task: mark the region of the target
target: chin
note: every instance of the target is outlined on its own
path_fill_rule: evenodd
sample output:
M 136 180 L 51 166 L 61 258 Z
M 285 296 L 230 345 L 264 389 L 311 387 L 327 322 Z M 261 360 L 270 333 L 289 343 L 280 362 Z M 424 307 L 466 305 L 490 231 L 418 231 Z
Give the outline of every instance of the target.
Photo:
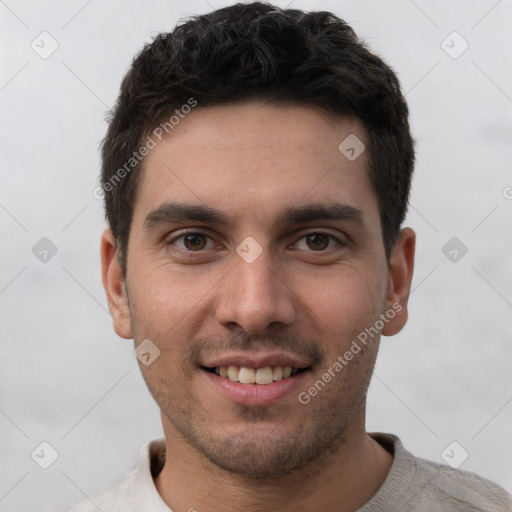
M 209 438 L 189 439 L 189 443 L 213 464 L 219 468 L 232 474 L 262 479 L 279 477 L 287 475 L 306 466 L 319 459 L 336 445 L 342 441 L 344 429 L 339 430 L 317 429 L 310 432 L 305 432 L 302 424 L 295 432 L 284 432 L 275 425 L 269 425 L 262 428 L 246 425 L 243 433 L 227 432 L 223 431 L 224 436 L 215 439 Z

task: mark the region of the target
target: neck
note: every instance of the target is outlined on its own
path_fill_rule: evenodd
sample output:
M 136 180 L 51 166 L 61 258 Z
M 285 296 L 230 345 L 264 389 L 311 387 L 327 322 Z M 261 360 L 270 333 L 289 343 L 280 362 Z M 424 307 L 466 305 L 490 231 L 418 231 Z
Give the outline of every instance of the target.
M 267 478 L 257 478 L 229 473 L 217 467 L 188 444 L 169 424 L 165 425 L 167 458 L 164 467 L 155 480 L 156 487 L 163 500 L 173 510 L 207 510 L 211 512 L 224 512 L 226 508 L 251 512 L 276 511 L 295 512 L 298 506 L 305 510 L 335 510 L 339 512 L 352 512 L 363 506 L 377 491 L 384 481 L 391 467 L 393 456 L 365 433 L 363 417 L 362 424 L 350 426 L 342 442 L 306 466 L 286 475 Z

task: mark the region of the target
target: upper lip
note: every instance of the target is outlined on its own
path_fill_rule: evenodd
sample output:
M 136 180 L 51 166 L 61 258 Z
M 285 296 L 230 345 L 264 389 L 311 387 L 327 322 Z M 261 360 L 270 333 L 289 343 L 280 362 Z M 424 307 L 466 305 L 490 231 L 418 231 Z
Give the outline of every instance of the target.
M 212 357 L 201 363 L 201 366 L 209 368 L 226 367 L 231 365 L 249 368 L 261 368 L 269 366 L 288 366 L 299 369 L 312 366 L 303 360 L 301 360 L 297 355 L 282 353 L 231 353 L 216 357 Z

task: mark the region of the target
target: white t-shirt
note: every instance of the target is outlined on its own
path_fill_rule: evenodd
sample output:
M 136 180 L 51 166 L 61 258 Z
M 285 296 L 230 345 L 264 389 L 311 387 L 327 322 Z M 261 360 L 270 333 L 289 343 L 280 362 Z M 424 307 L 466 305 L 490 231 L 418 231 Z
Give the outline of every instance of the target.
M 371 433 L 370 436 L 395 456 L 392 466 L 386 479 L 378 491 L 358 512 L 512 512 L 512 499 L 506 491 L 494 483 L 477 475 L 415 457 L 404 448 L 398 437 L 390 434 Z M 159 439 L 147 443 L 141 448 L 136 469 L 113 482 L 104 490 L 85 499 L 73 507 L 70 512 L 159 512 L 172 512 L 160 496 L 154 484 L 152 473 L 156 475 L 161 469 L 165 454 L 165 439 Z

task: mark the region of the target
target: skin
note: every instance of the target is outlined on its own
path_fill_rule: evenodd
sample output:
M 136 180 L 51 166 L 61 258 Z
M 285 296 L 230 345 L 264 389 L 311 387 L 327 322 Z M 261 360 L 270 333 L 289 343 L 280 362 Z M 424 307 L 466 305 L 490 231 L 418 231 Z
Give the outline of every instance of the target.
M 384 482 L 392 463 L 392 456 L 365 432 L 366 395 L 379 345 L 379 333 L 305 406 L 298 402 L 298 392 L 307 391 L 366 328 L 374 325 L 381 315 L 400 303 L 401 309 L 383 326 L 382 335 L 395 335 L 405 325 L 414 261 L 415 234 L 409 227 L 402 230 L 388 263 L 385 257 L 377 199 L 367 173 L 367 151 L 351 162 L 337 148 L 350 133 L 365 141 L 366 132 L 358 120 L 332 116 L 305 106 L 279 106 L 251 102 L 230 106 L 198 108 L 146 156 L 133 215 L 125 279 L 117 261 L 115 241 L 108 229 L 102 239 L 103 280 L 116 332 L 139 343 L 148 338 L 161 350 L 160 356 L 149 366 L 139 365 L 148 386 L 160 408 L 168 452 L 166 465 L 154 481 L 162 498 L 174 511 L 201 510 L 249 510 L 356 510 L 369 500 Z M 200 363 L 233 351 L 259 355 L 270 350 L 294 354 L 311 364 L 296 390 L 272 404 L 261 406 L 240 405 L 224 397 L 207 379 Z M 166 202 L 212 207 L 226 214 L 230 225 L 186 220 L 147 224 L 146 216 Z M 342 203 L 360 211 L 360 219 L 317 219 L 276 225 L 276 220 L 285 208 Z M 235 251 L 247 236 L 255 239 L 263 252 L 250 264 Z M 206 236 L 176 239 L 184 229 Z

